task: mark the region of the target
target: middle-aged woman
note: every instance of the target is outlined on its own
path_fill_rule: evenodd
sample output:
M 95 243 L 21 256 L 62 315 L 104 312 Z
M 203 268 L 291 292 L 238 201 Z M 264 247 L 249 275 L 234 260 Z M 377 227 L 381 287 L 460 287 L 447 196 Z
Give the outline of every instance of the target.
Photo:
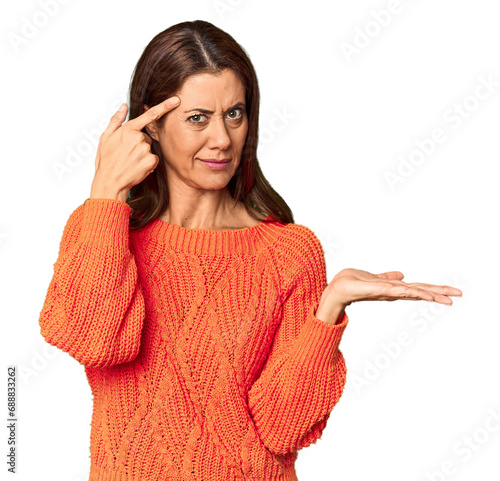
M 206 21 L 179 23 L 158 34 L 146 47 L 136 67 L 131 84 L 129 122 L 126 105 L 114 115 L 100 139 L 90 197 L 71 214 L 64 230 L 58 258 L 39 320 L 43 337 L 83 364 L 93 395 L 90 481 L 150 481 L 297 480 L 294 466 L 298 450 L 318 440 L 345 385 L 346 367 L 338 345 L 349 320 L 344 309 L 353 302 L 404 299 L 453 304 L 449 296 L 462 295 L 457 288 L 404 281 L 401 272 L 374 274 L 358 269 L 343 269 L 327 285 L 324 252 L 318 239 L 308 227 L 293 223 L 292 211 L 264 178 L 256 157 L 259 107 L 259 90 L 254 69 L 246 53 L 231 36 Z

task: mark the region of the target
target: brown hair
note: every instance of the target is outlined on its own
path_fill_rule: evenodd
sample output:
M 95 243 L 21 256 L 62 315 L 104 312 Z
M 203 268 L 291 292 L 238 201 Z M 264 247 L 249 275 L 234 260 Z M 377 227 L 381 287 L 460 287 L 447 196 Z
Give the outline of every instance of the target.
M 294 222 L 292 211 L 283 199 L 271 186 L 262 173 L 257 158 L 258 128 L 260 94 L 255 70 L 246 52 L 230 35 L 209 22 L 197 20 L 176 24 L 155 36 L 146 47 L 134 69 L 129 91 L 129 119 L 136 118 L 144 112 L 144 104 L 151 107 L 176 94 L 189 76 L 202 73 L 218 74 L 228 68 L 233 70 L 242 82 L 245 88 L 248 131 L 239 166 L 227 186 L 233 199 L 242 201 L 248 213 L 256 220 L 260 220 L 253 210 L 285 224 Z M 129 226 L 131 230 L 139 229 L 160 216 L 167 209 L 169 202 L 167 175 L 163 155 L 158 143 L 154 139 L 151 145 L 151 152 L 159 157 L 159 162 L 153 173 L 149 175 L 140 183 L 131 188 L 127 197 L 127 202 L 132 209 Z M 165 119 L 165 115 L 157 121 L 157 125 L 161 128 Z

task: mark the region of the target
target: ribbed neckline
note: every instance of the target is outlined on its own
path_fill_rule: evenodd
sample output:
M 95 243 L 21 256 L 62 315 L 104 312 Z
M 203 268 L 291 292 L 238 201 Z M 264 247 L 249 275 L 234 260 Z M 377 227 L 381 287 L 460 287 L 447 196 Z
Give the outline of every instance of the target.
M 271 216 L 267 216 L 265 220 L 254 226 L 235 230 L 213 230 L 183 227 L 166 222 L 158 218 L 152 221 L 148 226 L 149 233 L 156 242 L 168 244 L 172 249 L 195 254 L 218 255 L 229 255 L 237 253 L 254 253 L 261 247 L 262 243 L 271 242 L 276 236 L 283 224 L 271 220 Z

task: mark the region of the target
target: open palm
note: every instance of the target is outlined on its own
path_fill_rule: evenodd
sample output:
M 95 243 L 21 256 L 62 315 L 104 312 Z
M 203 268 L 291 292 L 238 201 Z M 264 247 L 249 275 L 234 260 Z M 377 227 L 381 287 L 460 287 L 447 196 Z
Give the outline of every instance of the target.
M 447 296 L 461 296 L 462 292 L 458 289 L 451 286 L 443 286 L 424 283 L 407 283 L 402 281 L 404 275 L 398 271 L 391 271 L 378 274 L 373 274 L 363 270 L 348 268 L 339 272 L 333 279 L 326 289 L 327 293 L 332 296 L 345 307 L 353 302 L 371 300 L 379 300 L 392 301 L 401 299 L 414 300 L 425 300 L 443 304 L 452 305 L 453 301 Z

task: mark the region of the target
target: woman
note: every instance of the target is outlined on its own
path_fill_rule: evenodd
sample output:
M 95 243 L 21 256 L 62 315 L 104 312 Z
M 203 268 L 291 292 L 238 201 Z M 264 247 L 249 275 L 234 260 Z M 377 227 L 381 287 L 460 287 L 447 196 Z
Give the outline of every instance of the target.
M 452 287 L 403 282 L 400 271 L 375 275 L 356 269 L 342 269 L 327 286 L 324 253 L 317 237 L 309 228 L 294 223 L 290 209 L 264 178 L 256 158 L 259 102 L 257 78 L 248 56 L 232 37 L 206 21 L 180 23 L 157 35 L 147 46 L 136 67 L 130 89 L 130 120 L 125 124 L 126 106 L 115 114 L 100 138 L 90 198 L 75 210 L 66 224 L 53 276 L 39 320 L 43 337 L 83 364 L 95 400 L 92 420 L 90 481 L 215 480 L 297 480 L 294 467 L 298 450 L 318 440 L 345 385 L 346 366 L 338 345 L 349 320 L 344 309 L 353 302 L 365 300 L 424 300 L 447 304 L 461 291 Z

